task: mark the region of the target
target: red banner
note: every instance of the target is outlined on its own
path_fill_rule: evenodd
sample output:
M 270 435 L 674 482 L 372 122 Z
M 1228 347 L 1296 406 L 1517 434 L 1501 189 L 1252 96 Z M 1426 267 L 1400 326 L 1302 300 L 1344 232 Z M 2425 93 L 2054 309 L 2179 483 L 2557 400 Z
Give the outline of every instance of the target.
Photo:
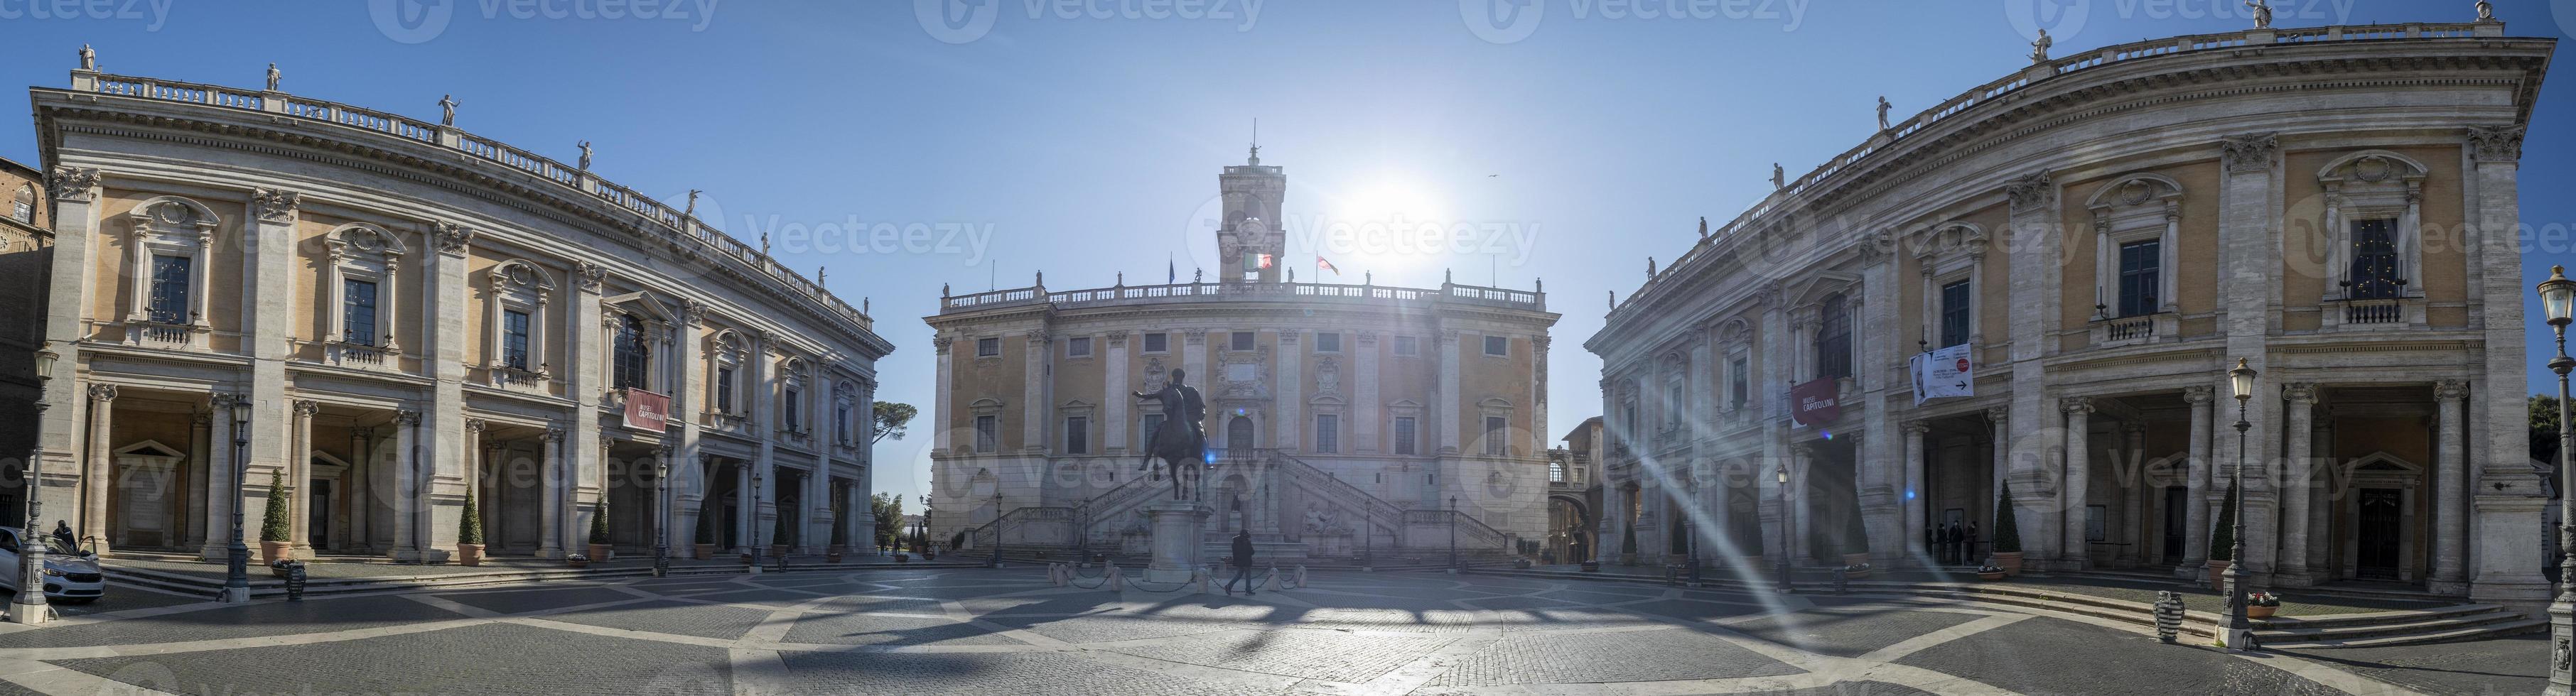
M 1799 425 L 1814 427 L 1833 422 L 1840 417 L 1839 394 L 1839 379 L 1826 378 L 1795 385 L 1791 389 L 1791 415 Z
M 625 392 L 624 424 L 628 427 L 653 432 L 663 432 L 668 426 L 668 417 L 670 406 L 670 396 L 628 387 Z

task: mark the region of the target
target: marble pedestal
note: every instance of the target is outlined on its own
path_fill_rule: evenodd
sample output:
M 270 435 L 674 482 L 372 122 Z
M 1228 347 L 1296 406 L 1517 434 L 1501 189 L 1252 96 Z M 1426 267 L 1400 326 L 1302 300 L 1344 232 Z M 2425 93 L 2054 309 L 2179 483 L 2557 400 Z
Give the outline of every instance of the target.
M 1202 527 L 1213 511 L 1193 502 L 1168 500 L 1145 504 L 1151 528 L 1151 561 L 1144 573 L 1144 580 L 1159 583 L 1189 582 L 1202 557 L 1200 541 Z

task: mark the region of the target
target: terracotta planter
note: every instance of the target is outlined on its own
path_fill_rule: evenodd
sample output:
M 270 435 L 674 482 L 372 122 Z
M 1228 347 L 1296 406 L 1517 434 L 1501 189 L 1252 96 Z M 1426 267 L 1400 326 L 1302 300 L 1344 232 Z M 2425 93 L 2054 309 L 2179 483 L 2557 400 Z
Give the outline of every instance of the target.
M 262 541 L 260 544 L 263 563 L 272 564 L 279 560 L 289 558 L 292 546 L 291 542 L 273 541 Z
M 459 543 L 456 547 L 456 558 L 459 565 L 469 567 L 478 567 L 483 557 L 485 545 L 477 544 Z
M 909 554 L 897 552 L 894 556 L 895 562 L 900 564 L 909 562 L 910 558 Z
M 2269 618 L 2275 615 L 2279 608 L 2277 605 L 2273 606 L 2256 606 L 2248 605 L 2247 610 L 2248 618 Z
M 2023 557 L 2023 552 L 1997 552 L 1992 554 L 1996 566 L 2003 568 L 2006 576 L 2018 576 L 2021 572 Z
M 2231 565 L 2231 561 L 2211 559 L 2207 561 L 2208 583 L 2213 590 L 2223 594 L 2225 590 L 2223 573 Z
M 586 568 L 589 564 L 588 559 L 567 559 L 568 566 L 574 568 Z
M 712 558 L 715 553 L 716 545 L 712 544 L 695 544 L 693 547 L 693 558 L 697 560 L 708 560 Z
M 587 549 L 590 560 L 595 563 L 605 563 L 612 559 L 613 549 L 611 545 L 605 544 L 588 544 Z
M 1869 562 L 1869 554 L 1865 552 L 1861 553 L 1845 553 L 1841 555 L 1842 565 L 1849 566 L 1863 564 Z
M 787 555 L 789 547 L 785 545 L 774 544 L 770 546 L 769 556 L 773 558 L 779 558 Z
M 843 551 L 835 550 L 827 551 L 826 559 L 828 563 L 836 564 L 841 563 L 844 555 Z
M 1982 581 L 1999 581 L 2006 578 L 2007 574 L 2003 572 L 1998 572 L 1984 573 L 1982 572 L 1977 574 L 1978 578 Z

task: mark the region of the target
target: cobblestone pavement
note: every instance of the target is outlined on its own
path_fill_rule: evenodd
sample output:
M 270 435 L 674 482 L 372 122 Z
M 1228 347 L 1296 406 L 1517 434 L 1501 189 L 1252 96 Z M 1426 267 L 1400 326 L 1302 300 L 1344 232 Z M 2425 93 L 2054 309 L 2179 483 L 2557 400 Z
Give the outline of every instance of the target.
M 1793 694 L 1802 695 L 2188 693 L 2225 694 L 2494 694 L 2534 692 L 2545 645 L 2535 640 L 2243 656 L 2203 647 L 2162 645 L 2136 627 L 2010 607 L 1909 597 L 1748 594 L 1581 580 L 1554 581 L 1431 573 L 1315 573 L 1311 586 L 1244 596 L 1052 587 L 1038 567 L 993 569 L 817 569 L 757 575 L 565 580 L 465 589 L 428 589 L 230 606 L 137 594 L 132 602 L 107 601 L 44 627 L 0 626 L 0 696 L 12 694 L 811 694 L 1620 694 Z

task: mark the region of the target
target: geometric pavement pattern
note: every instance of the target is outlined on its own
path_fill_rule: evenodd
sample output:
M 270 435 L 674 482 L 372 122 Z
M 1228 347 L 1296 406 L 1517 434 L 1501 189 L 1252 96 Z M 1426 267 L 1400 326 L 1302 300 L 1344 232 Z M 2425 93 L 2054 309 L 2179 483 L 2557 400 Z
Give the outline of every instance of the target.
M 1824 695 L 2147 693 L 2300 695 L 2425 693 L 2425 684 L 2398 685 L 2324 658 L 2162 645 L 2140 627 L 1998 606 L 1895 596 L 1746 593 L 1614 583 L 1423 573 L 1312 573 L 1308 588 L 1235 596 L 1052 587 L 1039 568 L 881 569 L 534 583 L 494 588 L 407 591 L 222 606 L 123 590 L 146 606 L 75 616 L 40 627 L 0 626 L 0 693 L 225 695 L 279 693 L 570 694 L 1604 694 L 1807 694 Z

